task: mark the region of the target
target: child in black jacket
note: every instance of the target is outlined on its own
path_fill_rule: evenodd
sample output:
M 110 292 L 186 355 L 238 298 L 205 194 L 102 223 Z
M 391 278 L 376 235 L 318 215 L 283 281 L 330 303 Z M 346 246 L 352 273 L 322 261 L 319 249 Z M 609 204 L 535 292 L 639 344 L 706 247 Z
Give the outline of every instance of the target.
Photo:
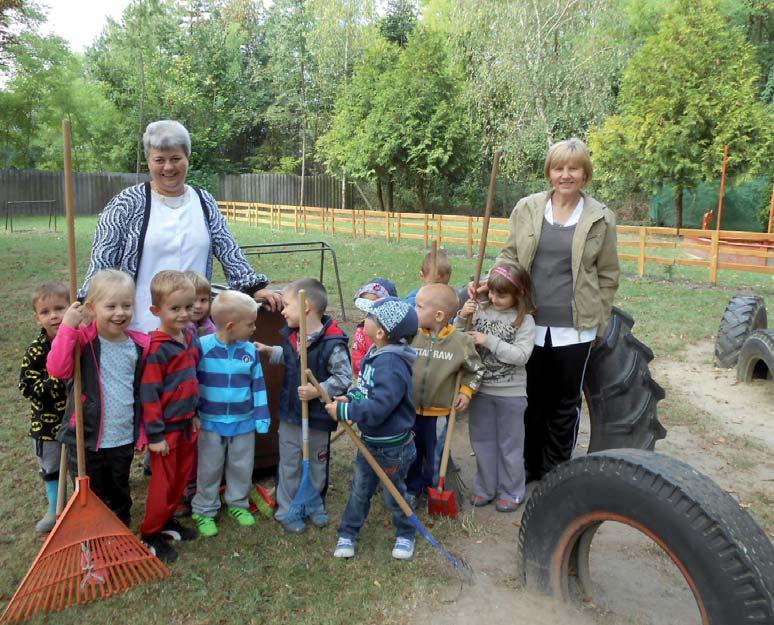
M 366 300 L 360 305 L 368 314 L 363 328 L 374 344 L 364 359 L 357 386 L 344 397 L 337 397 L 335 401 L 325 406 L 332 418 L 358 424 L 364 442 L 404 497 L 406 493 L 405 479 L 409 468 L 416 457 L 412 428 L 415 420 L 415 410 L 412 399 L 412 365 L 416 357 L 415 351 L 404 342 L 416 334 L 418 327 L 417 315 L 413 307 L 395 297 L 388 297 L 374 302 Z M 360 530 L 368 515 L 371 500 L 380 480 L 362 455 L 358 452 L 350 496 L 339 527 L 335 557 L 350 558 L 354 556 L 355 546 Z M 392 512 L 392 521 L 397 533 L 392 555 L 396 559 L 407 560 L 412 558 L 415 544 L 415 528 L 386 489 L 384 493 L 385 502 Z

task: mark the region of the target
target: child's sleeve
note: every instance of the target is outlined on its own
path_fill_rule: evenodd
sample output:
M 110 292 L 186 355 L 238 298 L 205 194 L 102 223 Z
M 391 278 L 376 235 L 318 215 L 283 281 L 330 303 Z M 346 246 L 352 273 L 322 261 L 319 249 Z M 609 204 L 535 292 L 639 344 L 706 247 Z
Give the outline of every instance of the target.
M 161 399 L 166 371 L 166 362 L 161 353 L 152 351 L 148 354 L 142 374 L 140 390 L 140 397 L 142 405 L 143 420 L 147 437 L 150 443 L 159 443 L 164 440 L 165 426 L 163 419 L 163 413 Z
M 368 427 L 377 427 L 388 419 L 406 393 L 411 393 L 411 389 L 406 387 L 404 380 L 389 366 L 374 372 L 374 382 L 367 397 L 358 389 L 349 393 L 350 402 L 340 402 L 337 406 L 337 416 L 339 420 L 360 423 Z
M 79 333 L 78 329 L 61 323 L 58 331 L 46 360 L 46 367 L 50 375 L 61 380 L 68 380 L 73 376 L 75 347 L 79 340 Z
M 269 359 L 270 364 L 284 364 L 284 354 L 282 346 L 274 345 L 270 354 Z
M 28 399 L 42 399 L 46 397 L 64 396 L 65 390 L 64 384 L 58 379 L 49 375 L 46 366 L 46 358 L 42 347 L 37 341 L 28 348 L 23 357 L 20 372 L 19 388 L 23 396 Z
M 335 346 L 332 350 L 328 360 L 327 366 L 329 377 L 319 384 L 323 387 L 330 397 L 333 397 L 345 394 L 352 382 L 352 367 L 350 361 L 350 355 L 345 345 L 340 344 Z
M 269 432 L 271 417 L 268 404 L 268 400 L 266 387 L 259 356 L 256 349 L 252 368 L 251 383 L 251 388 L 253 400 L 255 424 L 255 431 L 260 434 L 265 434 Z
M 529 359 L 534 346 L 535 328 L 535 322 L 531 315 L 525 315 L 521 325 L 518 329 L 512 344 L 493 335 L 486 335 L 485 345 L 499 361 L 507 364 L 520 365 L 525 365 Z
M 370 347 L 364 330 L 362 326 L 356 328 L 353 338 L 351 353 L 353 375 L 357 376 L 360 370 L 362 361 Z
M 463 372 L 460 391 L 469 398 L 478 391 L 481 383 L 484 371 L 484 367 L 480 357 L 476 349 L 472 338 L 468 335 L 463 335 L 463 342 L 464 358 L 462 366 Z

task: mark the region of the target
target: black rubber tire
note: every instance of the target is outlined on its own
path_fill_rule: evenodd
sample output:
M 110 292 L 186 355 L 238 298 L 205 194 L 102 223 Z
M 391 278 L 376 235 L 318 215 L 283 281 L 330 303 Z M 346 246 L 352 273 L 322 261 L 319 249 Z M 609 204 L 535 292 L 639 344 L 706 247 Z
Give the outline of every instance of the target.
M 654 452 L 624 449 L 596 453 L 574 459 L 557 467 L 540 482 L 528 502 L 522 519 L 519 537 L 522 572 L 527 586 L 566 601 L 572 597 L 569 572 L 573 569 L 580 571 L 588 564 L 588 549 L 583 563 L 578 547 L 606 520 L 622 522 L 642 531 L 660 545 L 682 571 L 702 613 L 702 622 L 708 625 L 774 624 L 774 548 L 765 533 L 738 503 L 709 478 L 679 460 Z
M 755 379 L 773 380 L 774 376 L 774 330 L 763 329 L 752 332 L 745 341 L 739 354 L 737 366 L 737 381 L 748 383 Z
M 652 351 L 630 333 L 635 321 L 621 309 L 614 307 L 611 318 L 602 341 L 592 349 L 584 378 L 584 390 L 591 426 L 589 452 L 618 448 L 632 448 L 653 450 L 656 442 L 666 436 L 666 430 L 658 420 L 657 403 L 666 396 L 663 388 L 652 379 L 648 365 L 654 356 Z
M 767 328 L 767 313 L 764 299 L 757 296 L 736 295 L 729 302 L 722 317 L 717 334 L 714 352 L 714 361 L 716 366 L 722 368 L 733 368 L 737 363 L 740 351 L 746 339 L 753 331 Z

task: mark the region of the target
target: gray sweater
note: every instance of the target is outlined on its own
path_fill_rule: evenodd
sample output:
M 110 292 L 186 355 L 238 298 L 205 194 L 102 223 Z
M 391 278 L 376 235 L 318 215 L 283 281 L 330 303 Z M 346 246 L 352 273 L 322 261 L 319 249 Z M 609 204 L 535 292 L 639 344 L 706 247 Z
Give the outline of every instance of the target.
M 473 329 L 486 335 L 485 345 L 477 347 L 484 366 L 484 373 L 479 392 L 501 396 L 526 396 L 526 374 L 525 365 L 531 354 L 534 345 L 535 329 L 535 321 L 531 315 L 526 315 L 518 328 L 511 325 L 517 316 L 514 310 L 499 312 L 490 305 L 478 309 L 474 316 Z M 465 320 L 458 318 L 456 323 L 458 327 L 464 328 Z

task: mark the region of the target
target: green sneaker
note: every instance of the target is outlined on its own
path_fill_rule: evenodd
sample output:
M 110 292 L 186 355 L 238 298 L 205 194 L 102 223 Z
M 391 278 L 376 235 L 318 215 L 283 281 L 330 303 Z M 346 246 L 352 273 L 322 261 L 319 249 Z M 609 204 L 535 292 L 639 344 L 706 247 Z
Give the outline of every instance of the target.
M 203 537 L 215 537 L 218 533 L 218 529 L 214 518 L 201 515 L 197 513 L 193 513 L 191 518 L 198 525 L 199 534 Z
M 252 526 L 255 524 L 255 518 L 247 509 L 236 507 L 228 507 L 228 514 L 237 521 L 238 524 L 243 527 Z

